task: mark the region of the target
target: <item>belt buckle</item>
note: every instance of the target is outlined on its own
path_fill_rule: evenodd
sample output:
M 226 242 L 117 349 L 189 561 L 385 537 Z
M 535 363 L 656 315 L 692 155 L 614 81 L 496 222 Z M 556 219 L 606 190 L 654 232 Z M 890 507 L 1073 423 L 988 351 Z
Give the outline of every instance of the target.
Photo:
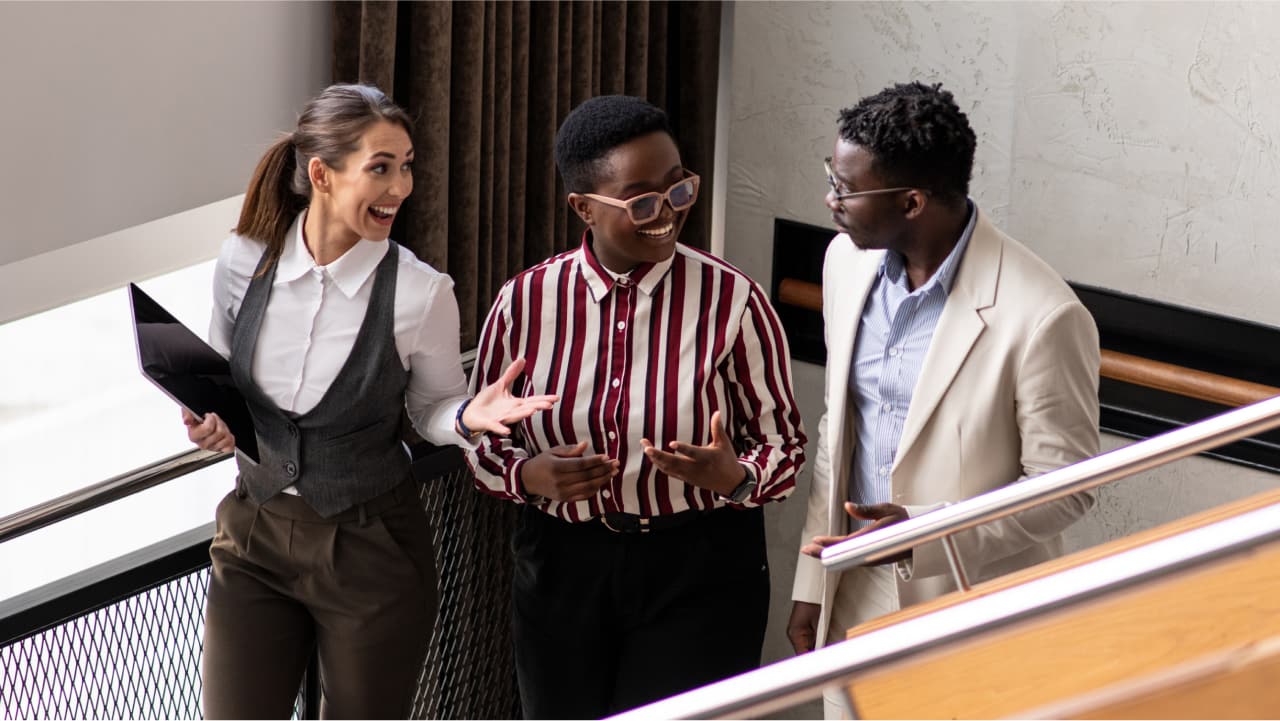
M 639 525 L 634 529 L 624 529 L 616 528 L 609 523 L 608 514 L 602 514 L 599 518 L 603 526 L 614 533 L 623 534 L 638 533 L 643 534 L 648 533 L 652 530 L 650 526 L 650 518 L 640 516 L 636 517 Z

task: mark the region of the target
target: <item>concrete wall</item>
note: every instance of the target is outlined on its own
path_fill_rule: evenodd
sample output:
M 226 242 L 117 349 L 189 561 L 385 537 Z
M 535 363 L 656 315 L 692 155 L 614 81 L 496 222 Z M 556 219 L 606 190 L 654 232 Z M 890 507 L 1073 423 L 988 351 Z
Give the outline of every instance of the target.
M 1035 250 L 1070 279 L 1273 324 L 1280 324 L 1280 291 L 1272 279 L 1280 257 L 1280 242 L 1270 230 L 1280 221 L 1280 169 L 1274 137 L 1280 127 L 1280 104 L 1271 99 L 1280 83 L 1280 45 L 1269 30 L 1280 24 L 1280 5 L 1213 3 L 862 3 L 753 2 L 737 4 L 734 13 L 726 253 L 755 276 L 768 279 L 771 221 L 775 215 L 830 226 L 819 160 L 831 152 L 837 110 L 896 81 L 939 81 L 955 93 L 979 137 L 972 195 L 1005 229 Z
M 1097 489 L 1097 504 L 1094 510 L 1065 533 L 1066 551 L 1071 552 L 1112 540 L 1233 501 L 1275 488 L 1280 482 L 1279 475 L 1199 456 L 1178 461 L 1161 468 L 1117 481 Z M 1130 444 L 1130 439 L 1104 434 L 1102 440 L 1103 452 Z
M 32 283 L 15 302 L 16 288 L 0 298 L 0 322 L 212 256 L 227 229 L 225 209 L 218 208 L 214 245 L 186 234 L 170 238 L 171 244 L 182 248 L 175 266 L 173 249 L 160 249 L 160 264 L 152 256 L 154 245 L 130 245 L 126 230 L 242 194 L 257 158 L 278 132 L 290 129 L 303 102 L 330 82 L 330 3 L 256 2 L 187 2 L 41 3 L 0 3 L 0 66 L 6 69 L 4 112 L 0 114 L 0 136 L 5 142 L 5 173 L 0 174 L 0 266 L 30 280 L 33 267 L 13 268 L 22 261 L 104 237 L 87 252 L 57 257 L 61 271 L 56 283 Z M 105 273 L 98 262 L 106 252 L 123 274 Z
M 780 217 L 831 227 L 820 160 L 831 153 L 838 110 L 897 81 L 940 81 L 957 96 L 979 138 L 971 195 L 996 222 L 1036 251 L 1068 279 L 1266 323 L 1280 325 L 1280 285 L 1274 282 L 1280 254 L 1275 197 L 1280 181 L 1275 140 L 1280 123 L 1280 44 L 1270 30 L 1280 25 L 1280 5 L 1212 3 L 879 3 L 737 2 L 732 19 L 725 255 L 762 282 L 771 278 L 772 219 Z M 1100 509 L 1069 532 L 1070 546 L 1081 548 L 1267 488 L 1276 477 L 1199 457 L 1102 490 Z M 789 656 L 784 630 L 798 532 L 808 480 L 806 476 L 793 501 L 770 511 L 775 592 L 766 660 Z M 822 407 L 822 369 L 796 363 L 799 402 L 813 441 Z M 1108 437 L 1108 448 L 1128 441 Z

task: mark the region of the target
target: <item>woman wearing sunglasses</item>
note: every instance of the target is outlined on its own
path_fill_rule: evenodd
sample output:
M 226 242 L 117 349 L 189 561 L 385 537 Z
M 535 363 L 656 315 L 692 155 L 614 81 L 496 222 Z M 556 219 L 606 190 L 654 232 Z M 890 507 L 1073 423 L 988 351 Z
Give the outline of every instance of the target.
M 487 319 L 472 384 L 492 383 L 515 357 L 528 361 L 517 393 L 559 395 L 560 404 L 520 422 L 511 436 L 486 435 L 468 456 L 482 490 L 524 506 L 515 538 L 514 639 L 523 708 L 529 718 L 598 718 L 750 669 L 759 663 L 769 599 L 762 504 L 788 496 L 803 460 L 804 436 L 791 388 L 789 356 L 781 324 L 759 286 L 723 260 L 676 242 L 700 190 L 698 176 L 684 168 L 664 112 L 636 97 L 608 96 L 590 99 L 570 113 L 556 136 L 556 160 L 573 210 L 588 226 L 581 246 L 521 273 L 504 286 Z

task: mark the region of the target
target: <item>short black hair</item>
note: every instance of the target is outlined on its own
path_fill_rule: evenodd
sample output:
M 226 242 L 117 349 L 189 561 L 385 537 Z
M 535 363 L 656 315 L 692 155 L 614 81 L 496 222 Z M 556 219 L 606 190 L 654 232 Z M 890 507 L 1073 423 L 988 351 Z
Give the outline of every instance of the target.
M 929 85 L 913 82 L 906 84 L 896 84 L 858 102 L 854 107 L 841 109 L 839 119 L 839 136 L 845 141 L 866 148 L 874 158 L 873 168 L 888 184 L 928 189 L 952 203 L 967 197 L 977 139 L 966 116 L 959 108 L 950 92 L 942 89 L 940 83 Z
M 575 108 L 562 123 L 555 137 L 555 161 L 568 192 L 583 193 L 594 191 L 598 185 L 605 158 L 613 148 L 654 132 L 662 131 L 675 138 L 665 112 L 641 98 L 623 95 L 605 95 L 588 99 Z

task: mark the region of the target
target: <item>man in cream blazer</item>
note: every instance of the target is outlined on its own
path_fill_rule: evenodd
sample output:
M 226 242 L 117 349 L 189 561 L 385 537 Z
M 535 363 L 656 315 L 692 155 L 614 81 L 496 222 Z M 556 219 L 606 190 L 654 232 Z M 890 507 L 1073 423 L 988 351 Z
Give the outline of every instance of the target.
M 793 591 L 794 607 L 788 632 L 798 654 L 842 638 L 848 627 L 955 589 L 941 541 L 923 545 L 895 564 L 825 574 L 817 555 L 824 546 L 1084 459 L 1098 453 L 1098 335 L 1092 318 L 1060 276 L 1022 245 L 998 230 L 967 196 L 975 139 L 967 120 L 947 91 L 915 83 L 889 88 L 841 112 L 840 135 L 828 167 L 828 205 L 841 232 L 828 246 L 823 273 L 823 308 L 827 346 L 826 411 L 820 423 L 813 483 Z M 1087 492 L 1046 504 L 955 536 L 968 577 L 977 582 L 1037 563 L 1062 552 L 1061 532 L 1093 505 Z M 855 531 L 854 518 L 870 524 Z

